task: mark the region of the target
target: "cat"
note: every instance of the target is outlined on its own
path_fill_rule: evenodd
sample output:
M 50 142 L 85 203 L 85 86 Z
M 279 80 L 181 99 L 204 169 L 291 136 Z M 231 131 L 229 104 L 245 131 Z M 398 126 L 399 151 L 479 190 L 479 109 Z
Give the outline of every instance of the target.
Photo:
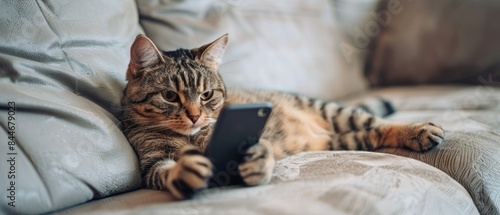
M 150 39 L 139 34 L 131 47 L 130 63 L 126 75 L 127 83 L 122 101 L 123 113 L 123 131 L 139 157 L 140 167 L 144 184 L 147 188 L 168 191 L 178 199 L 190 198 L 198 191 L 206 187 L 209 179 L 213 174 L 211 161 L 204 156 L 204 151 L 209 141 L 214 124 L 222 107 L 227 104 L 269 102 L 273 104 L 273 111 L 258 143 L 249 148 L 238 168 L 245 184 L 251 186 L 269 183 L 271 178 L 275 160 L 290 155 L 305 151 L 336 150 L 360 150 L 373 151 L 381 148 L 390 147 L 406 148 L 413 151 L 424 152 L 433 148 L 443 142 L 445 133 L 441 126 L 431 122 L 419 123 L 396 123 L 385 120 L 380 117 L 391 113 L 393 109 L 389 102 L 378 100 L 371 105 L 356 107 L 343 106 L 334 102 L 327 102 L 291 93 L 241 90 L 227 90 L 218 71 L 228 40 L 228 35 L 224 35 L 213 42 L 195 49 L 182 49 L 161 53 Z

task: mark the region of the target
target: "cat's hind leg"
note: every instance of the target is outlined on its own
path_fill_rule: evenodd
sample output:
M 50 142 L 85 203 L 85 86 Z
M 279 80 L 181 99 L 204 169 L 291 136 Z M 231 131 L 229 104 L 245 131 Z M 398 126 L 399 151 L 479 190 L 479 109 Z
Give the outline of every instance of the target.
M 387 123 L 374 127 L 355 131 L 351 131 L 335 134 L 332 135 L 331 141 L 327 143 L 330 150 L 362 150 L 371 151 L 383 148 L 406 148 L 414 151 L 425 152 L 437 146 L 443 142 L 445 133 L 441 126 L 433 123 L 421 123 L 399 124 Z
M 371 151 L 382 148 L 407 148 L 414 151 L 426 152 L 443 142 L 445 133 L 441 126 L 431 122 L 423 123 L 396 123 L 388 121 L 380 117 L 393 113 L 394 109 L 390 103 L 382 99 L 373 99 L 359 106 L 347 107 L 340 106 L 333 103 L 327 103 L 323 111 L 325 118 L 332 126 L 332 131 L 331 140 L 327 144 L 328 149 L 335 150 L 366 150 Z

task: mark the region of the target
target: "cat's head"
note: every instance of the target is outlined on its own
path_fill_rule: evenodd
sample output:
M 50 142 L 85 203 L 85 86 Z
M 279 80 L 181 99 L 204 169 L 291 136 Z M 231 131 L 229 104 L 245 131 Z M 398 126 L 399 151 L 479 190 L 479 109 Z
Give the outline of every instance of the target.
M 143 35 L 138 35 L 131 48 L 131 58 L 126 77 L 128 82 L 121 105 L 125 108 L 125 118 L 140 126 L 161 130 L 168 129 L 186 135 L 194 134 L 207 125 L 214 122 L 224 104 L 225 96 L 225 86 L 218 72 L 218 68 L 225 50 L 228 40 L 228 35 L 223 36 L 211 43 L 194 49 L 180 49 L 176 51 L 166 52 L 159 51 L 152 41 Z

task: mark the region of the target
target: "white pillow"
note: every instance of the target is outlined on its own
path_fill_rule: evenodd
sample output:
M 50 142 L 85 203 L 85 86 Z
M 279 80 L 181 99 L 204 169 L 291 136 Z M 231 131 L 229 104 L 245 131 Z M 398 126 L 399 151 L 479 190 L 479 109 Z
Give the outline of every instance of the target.
M 0 214 L 35 214 L 48 213 L 98 198 L 135 189 L 140 186 L 140 176 L 136 155 L 117 125 L 118 107 L 125 81 L 125 74 L 129 58 L 129 45 L 140 31 L 136 6 L 133 0 L 120 0 L 48 1 L 0 1 L 0 111 L 1 175 L 0 184 L 2 196 L 0 203 Z M 16 125 L 7 127 L 8 103 L 15 104 L 15 118 L 10 121 Z M 14 138 L 17 144 L 8 156 L 6 149 L 10 131 L 14 131 Z M 12 166 L 15 167 L 15 178 L 6 176 Z M 15 165 L 5 162 L 10 159 L 15 159 Z M 14 201 L 14 207 L 8 204 Z M 12 187 L 16 190 L 7 192 Z

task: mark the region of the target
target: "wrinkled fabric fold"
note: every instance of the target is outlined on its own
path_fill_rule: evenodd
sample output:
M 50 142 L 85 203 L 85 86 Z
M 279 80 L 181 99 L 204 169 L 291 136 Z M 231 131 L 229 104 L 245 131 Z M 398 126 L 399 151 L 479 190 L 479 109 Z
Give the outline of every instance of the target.
M 141 185 L 136 155 L 119 128 L 120 101 L 125 82 L 125 74 L 129 58 L 129 47 L 136 35 L 141 33 L 135 1 L 116 1 L 87 1 L 81 2 L 61 1 L 1 1 L 0 6 L 0 23 L 2 31 L 0 31 L 0 124 L 5 129 L 11 121 L 6 121 L 10 102 L 15 103 L 15 146 L 16 172 L 15 187 L 16 207 L 9 206 L 7 197 L 0 200 L 2 213 L 37 214 L 51 212 L 99 198 L 136 189 Z M 0 180 L 1 189 L 10 186 L 11 180 Z M 8 160 L 12 155 L 8 154 L 2 149 L 0 160 Z M 1 133 L 3 147 L 10 134 Z M 9 166 L 2 164 L 0 169 L 1 173 L 8 172 Z

